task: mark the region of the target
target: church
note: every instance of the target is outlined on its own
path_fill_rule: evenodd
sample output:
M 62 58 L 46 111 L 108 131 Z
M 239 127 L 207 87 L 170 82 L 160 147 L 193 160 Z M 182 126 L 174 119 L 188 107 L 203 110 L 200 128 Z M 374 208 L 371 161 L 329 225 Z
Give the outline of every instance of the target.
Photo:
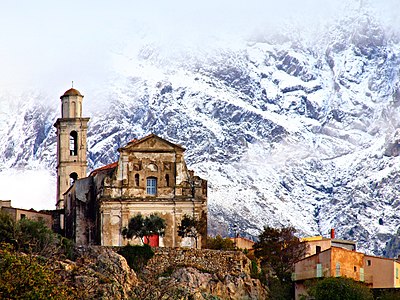
M 128 241 L 122 237 L 122 228 L 127 227 L 130 219 L 139 213 L 145 216 L 156 214 L 166 221 L 165 235 L 153 237 L 153 245 L 163 247 L 196 247 L 194 238 L 178 236 L 178 227 L 185 214 L 207 224 L 207 181 L 197 176 L 187 168 L 184 158 L 184 148 L 180 145 L 172 143 L 154 134 L 130 141 L 127 145 L 118 149 L 119 155 L 118 161 L 94 170 L 87 177 L 87 133 L 89 118 L 82 117 L 82 107 L 83 95 L 72 87 L 61 96 L 61 118 L 58 118 L 54 125 L 57 131 L 57 196 L 56 209 L 62 212 L 60 223 L 65 235 L 79 245 L 123 246 L 129 242 L 132 244 L 139 243 L 138 239 Z M 197 245 L 199 249 L 205 245 L 207 234 L 205 225 L 204 232 L 200 232 Z

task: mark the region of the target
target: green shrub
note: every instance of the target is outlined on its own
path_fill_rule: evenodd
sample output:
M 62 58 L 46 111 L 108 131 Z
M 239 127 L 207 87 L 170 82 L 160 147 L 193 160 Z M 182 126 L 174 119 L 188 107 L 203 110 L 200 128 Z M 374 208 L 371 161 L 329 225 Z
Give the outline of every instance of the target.
M 136 245 L 129 245 L 129 244 L 119 249 L 118 254 L 122 255 L 127 261 L 128 265 L 134 270 L 137 272 L 142 270 L 142 269 L 147 263 L 154 255 L 154 253 L 150 246 L 146 244 L 142 246 Z
M 208 249 L 221 250 L 234 250 L 235 248 L 234 242 L 228 238 L 223 238 L 219 235 L 218 234 L 215 238 L 211 237 L 207 237 L 207 247 Z
M 316 300 L 372 300 L 373 296 L 371 291 L 368 287 L 361 283 L 357 282 L 352 279 L 343 277 L 328 277 L 318 281 L 308 289 L 308 294 Z
M 44 221 L 36 221 L 28 219 L 20 219 L 16 224 L 16 232 L 15 236 L 19 249 L 27 253 L 36 253 L 44 255 L 48 255 L 53 253 L 58 244 L 58 240 L 57 236 L 51 229 L 47 227 Z
M 251 277 L 257 279 L 259 279 L 260 275 L 260 274 L 257 262 L 255 260 L 251 260 L 250 273 Z
M 44 221 L 37 221 L 29 219 L 22 219 L 16 222 L 7 214 L 0 211 L 0 243 L 5 243 L 13 245 L 16 250 L 31 254 L 38 254 L 46 257 L 57 256 L 64 254 L 66 257 L 71 259 L 73 255 L 73 243 L 72 241 L 54 233 L 51 229 L 47 227 Z
M 71 299 L 75 299 L 77 295 L 73 289 L 63 282 L 59 275 L 44 264 L 39 262 L 37 258 L 33 256 L 19 253 L 13 251 L 11 246 L 6 244 L 0 244 L 0 299 Z
M 395 290 L 391 290 L 389 291 L 381 291 L 380 293 L 376 293 L 379 294 L 381 296 L 377 297 L 376 298 L 376 299 L 385 300 L 400 300 L 400 291 Z M 375 293 L 375 295 L 376 297 L 377 295 Z

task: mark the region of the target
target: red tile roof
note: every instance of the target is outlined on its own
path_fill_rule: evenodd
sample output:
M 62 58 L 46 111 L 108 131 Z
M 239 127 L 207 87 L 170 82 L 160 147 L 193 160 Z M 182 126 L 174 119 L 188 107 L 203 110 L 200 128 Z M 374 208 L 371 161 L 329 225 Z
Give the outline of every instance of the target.
M 96 169 L 91 172 L 89 176 L 94 176 L 100 171 L 109 170 L 117 167 L 118 163 L 118 162 L 119 161 L 115 162 L 109 164 Z

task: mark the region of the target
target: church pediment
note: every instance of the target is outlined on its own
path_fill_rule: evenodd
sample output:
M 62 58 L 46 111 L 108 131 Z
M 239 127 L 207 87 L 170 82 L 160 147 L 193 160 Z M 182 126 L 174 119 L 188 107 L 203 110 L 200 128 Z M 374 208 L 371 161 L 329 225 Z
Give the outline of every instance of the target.
M 170 142 L 154 134 L 151 134 L 139 140 L 134 140 L 128 143 L 126 146 L 119 149 L 120 152 L 173 152 L 177 151 L 182 152 L 186 150 L 181 146 Z

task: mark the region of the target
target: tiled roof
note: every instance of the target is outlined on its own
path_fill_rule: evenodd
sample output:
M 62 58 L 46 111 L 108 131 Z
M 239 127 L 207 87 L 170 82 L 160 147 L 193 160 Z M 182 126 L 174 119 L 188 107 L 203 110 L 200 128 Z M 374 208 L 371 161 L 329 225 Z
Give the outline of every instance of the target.
M 101 171 L 113 169 L 117 167 L 118 163 L 119 162 L 114 162 L 112 163 L 111 163 L 102 167 L 96 169 L 91 172 L 89 176 L 94 176 L 99 172 Z

